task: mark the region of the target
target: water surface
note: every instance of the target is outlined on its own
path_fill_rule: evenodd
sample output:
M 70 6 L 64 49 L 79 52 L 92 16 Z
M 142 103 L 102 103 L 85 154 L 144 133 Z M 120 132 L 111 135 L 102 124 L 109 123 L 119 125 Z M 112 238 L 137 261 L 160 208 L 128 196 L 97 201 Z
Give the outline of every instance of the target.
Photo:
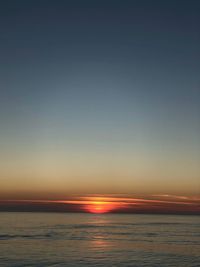
M 200 258 L 199 248 L 200 242 L 200 217 L 194 216 L 144 215 L 101 214 L 97 215 L 91 214 L 59 213 L 28 213 L 0 212 L 0 265 L 5 267 L 10 266 L 83 266 L 134 266 L 138 267 L 142 266 L 163 267 L 167 266 L 184 267 L 195 267 L 199 266 Z

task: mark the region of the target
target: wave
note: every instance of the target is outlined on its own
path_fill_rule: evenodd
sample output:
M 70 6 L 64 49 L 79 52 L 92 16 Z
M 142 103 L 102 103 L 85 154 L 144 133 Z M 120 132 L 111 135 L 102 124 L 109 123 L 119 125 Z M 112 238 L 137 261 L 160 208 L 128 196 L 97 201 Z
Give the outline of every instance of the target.
M 1 234 L 0 236 L 0 240 L 18 239 L 40 239 L 51 238 L 55 236 L 55 234 L 47 233 L 43 234 Z

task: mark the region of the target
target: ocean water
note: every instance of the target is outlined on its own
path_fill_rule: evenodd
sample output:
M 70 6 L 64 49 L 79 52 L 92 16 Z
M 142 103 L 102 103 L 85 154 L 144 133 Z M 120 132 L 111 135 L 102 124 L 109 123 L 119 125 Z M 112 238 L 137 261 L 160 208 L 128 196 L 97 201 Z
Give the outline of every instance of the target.
M 103 214 L 96 215 L 92 214 L 54 213 L 12 213 L 0 212 L 0 266 L 4 267 L 11 266 L 77 266 L 136 266 L 163 267 L 167 266 L 182 267 L 200 267 L 200 217 L 194 216 L 145 215 Z

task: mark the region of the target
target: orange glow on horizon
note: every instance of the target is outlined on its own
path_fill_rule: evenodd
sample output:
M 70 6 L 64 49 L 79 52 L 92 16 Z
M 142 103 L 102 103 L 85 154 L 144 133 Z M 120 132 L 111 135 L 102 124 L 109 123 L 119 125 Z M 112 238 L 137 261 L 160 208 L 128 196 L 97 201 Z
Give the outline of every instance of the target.
M 199 211 L 198 206 L 199 199 L 195 199 L 177 196 L 171 196 L 166 198 L 166 196 L 160 196 L 158 197 L 154 196 L 147 198 L 120 197 L 100 196 L 94 197 L 96 196 L 90 196 L 80 197 L 76 199 L 67 200 L 63 201 L 57 201 L 59 202 L 69 204 L 77 205 L 81 205 L 81 210 L 88 213 L 101 214 L 107 213 L 115 211 L 119 212 L 119 210 L 124 211 L 130 211 L 135 212 L 139 211 L 148 212 L 155 212 L 166 211 L 170 210 L 174 213 L 174 210 L 181 211 L 193 210 Z
M 131 213 L 137 212 L 150 213 L 181 213 L 196 214 L 200 214 L 200 204 L 199 206 L 200 198 L 197 196 L 189 196 L 163 195 L 159 195 L 155 195 L 144 197 L 133 197 L 123 196 L 119 197 L 113 196 L 73 196 L 69 197 L 64 200 L 8 200 L 1 200 L 0 205 L 5 211 L 7 206 L 7 208 L 15 210 L 24 208 L 32 210 L 52 210 L 76 212 L 83 212 L 99 214 L 118 212 L 122 213 L 126 212 Z
M 79 200 L 73 200 L 57 201 L 59 202 L 71 204 L 77 204 L 82 205 L 83 212 L 84 211 L 88 213 L 108 213 L 112 211 L 129 205 L 130 204 L 122 201 L 121 202 L 119 198 L 103 197 L 80 197 Z
M 90 201 L 92 202 L 86 205 L 85 206 L 85 210 L 90 213 L 107 213 L 115 209 L 116 207 L 117 206 L 113 203 L 100 201 Z

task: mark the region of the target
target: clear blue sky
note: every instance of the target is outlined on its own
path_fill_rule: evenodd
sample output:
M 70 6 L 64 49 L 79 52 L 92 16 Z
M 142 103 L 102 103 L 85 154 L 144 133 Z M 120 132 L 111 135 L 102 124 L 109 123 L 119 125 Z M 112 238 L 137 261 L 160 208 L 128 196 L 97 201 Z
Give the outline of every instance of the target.
M 0 56 L 0 192 L 5 195 L 28 192 L 71 193 L 170 193 L 195 195 L 199 193 L 200 129 L 200 88 L 200 66 L 199 1 L 22 1 L 0 2 L 0 17 L 1 31 Z

